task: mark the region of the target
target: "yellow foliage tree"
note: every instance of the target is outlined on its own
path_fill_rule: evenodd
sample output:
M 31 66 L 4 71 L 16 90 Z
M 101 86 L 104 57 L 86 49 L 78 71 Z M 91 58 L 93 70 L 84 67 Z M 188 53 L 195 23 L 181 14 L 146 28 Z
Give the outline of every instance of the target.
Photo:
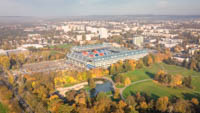
M 199 105 L 199 102 L 197 98 L 192 98 L 191 102 L 195 105 Z
M 161 97 L 157 100 L 156 105 L 156 109 L 160 111 L 165 112 L 167 110 L 168 102 L 169 100 L 167 96 L 163 97 Z
M 153 60 L 151 56 L 149 55 L 148 55 L 147 60 L 147 64 L 149 67 L 152 63 L 153 65 Z
M 148 107 L 147 103 L 143 101 L 144 102 L 140 102 L 140 108 L 145 109 L 149 108 Z
M 171 83 L 175 86 L 178 86 L 182 84 L 182 76 L 178 74 L 178 75 L 173 76 L 173 83 Z
M 125 82 L 124 80 L 124 85 L 127 86 L 131 84 L 131 81 L 129 77 L 126 77 Z
M 6 56 L 0 56 L 0 65 L 5 69 L 9 69 L 10 67 L 10 59 Z

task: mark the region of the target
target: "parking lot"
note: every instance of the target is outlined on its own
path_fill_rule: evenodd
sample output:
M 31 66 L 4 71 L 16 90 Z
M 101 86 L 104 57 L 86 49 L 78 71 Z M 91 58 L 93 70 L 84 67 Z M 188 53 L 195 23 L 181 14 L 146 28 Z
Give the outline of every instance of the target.
M 67 70 L 69 66 L 66 62 L 66 60 L 64 59 L 60 59 L 62 60 L 47 61 L 36 63 L 22 65 L 24 66 L 18 70 L 13 71 L 14 74 L 28 74 L 40 72 L 46 72 L 60 70 Z

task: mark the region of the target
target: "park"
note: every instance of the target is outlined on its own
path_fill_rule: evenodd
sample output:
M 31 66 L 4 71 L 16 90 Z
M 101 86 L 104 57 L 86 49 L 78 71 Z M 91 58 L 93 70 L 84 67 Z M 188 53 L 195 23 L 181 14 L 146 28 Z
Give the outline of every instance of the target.
M 130 86 L 125 87 L 122 93 L 123 97 L 125 98 L 130 95 L 136 95 L 137 92 L 149 94 L 152 98 L 156 99 L 160 97 L 167 96 L 170 98 L 177 97 L 185 99 L 190 99 L 193 97 L 200 98 L 200 83 L 197 81 L 200 81 L 200 72 L 198 72 L 181 67 L 180 66 L 170 65 L 163 63 L 156 63 L 149 67 L 145 67 L 141 69 L 137 69 L 133 71 L 126 72 L 124 76 L 128 76 L 131 80 L 132 84 L 128 85 Z M 173 75 L 180 74 L 184 77 L 188 76 L 192 76 L 192 84 L 193 88 L 180 87 L 176 88 L 168 87 L 158 83 L 152 79 L 154 79 L 154 75 L 160 70 L 163 70 L 168 73 Z M 135 82 L 143 80 L 143 82 L 141 82 L 135 83 Z

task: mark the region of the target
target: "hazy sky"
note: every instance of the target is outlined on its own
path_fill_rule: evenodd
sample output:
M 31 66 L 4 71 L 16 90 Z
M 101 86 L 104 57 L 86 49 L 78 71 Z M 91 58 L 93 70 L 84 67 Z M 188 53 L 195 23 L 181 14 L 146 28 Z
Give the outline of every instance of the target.
M 147 14 L 172 14 L 187 15 L 191 15 L 200 14 L 200 0 L 0 0 L 0 16 L 70 16 L 91 15 L 116 15 Z

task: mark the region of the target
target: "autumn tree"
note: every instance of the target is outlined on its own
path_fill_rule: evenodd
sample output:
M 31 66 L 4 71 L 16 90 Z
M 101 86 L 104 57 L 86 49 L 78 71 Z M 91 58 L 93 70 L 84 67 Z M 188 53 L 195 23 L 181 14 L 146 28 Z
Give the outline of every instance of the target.
M 127 86 L 131 84 L 131 81 L 129 77 L 126 77 L 124 81 L 124 85 Z
M 10 67 L 10 61 L 9 57 L 5 56 L 0 56 L 0 65 L 5 69 L 9 69 Z
M 147 55 L 149 56 L 145 56 L 143 59 L 144 62 L 146 66 L 149 66 L 153 64 L 153 60 L 151 55 Z
M 112 64 L 109 69 L 109 74 L 112 75 L 116 74 L 116 69 L 114 64 Z
M 115 89 L 115 90 L 113 98 L 115 99 L 119 99 L 120 97 L 120 90 L 119 89 Z
M 199 102 L 197 98 L 192 98 L 191 102 L 195 105 L 199 105 Z
M 133 106 L 134 108 L 137 104 L 135 100 L 134 96 L 130 96 L 130 95 L 126 98 L 126 102 L 127 104 Z
M 174 105 L 173 104 L 174 108 L 174 112 L 181 113 L 191 113 L 191 111 L 190 106 L 191 106 L 188 102 L 188 101 L 182 99 L 178 99 Z
M 195 59 L 192 59 L 190 63 L 189 69 L 190 68 L 191 70 L 195 70 L 198 71 L 197 64 L 196 66 L 197 63 Z
M 146 58 L 148 58 L 147 61 L 147 66 L 151 66 L 149 65 L 153 64 L 153 60 L 151 56 L 150 55 Z
M 144 64 L 142 59 L 141 59 L 137 61 L 136 68 L 139 69 L 144 67 Z
M 140 108 L 143 109 L 147 109 L 148 107 L 147 103 L 144 101 L 143 101 L 139 103 Z
M 192 88 L 192 77 L 190 76 L 186 77 L 184 77 L 183 81 L 183 85 L 189 88 Z
M 167 101 L 169 101 L 168 97 L 160 97 L 156 102 L 156 109 L 162 112 L 164 112 L 168 109 L 167 108 L 169 102 Z
M 174 86 L 178 86 L 182 85 L 182 75 L 178 74 L 176 75 L 174 75 L 172 81 L 172 85 Z
M 127 77 L 123 74 L 121 73 L 114 76 L 115 83 L 116 82 L 118 84 L 125 84 L 125 80 Z M 126 83 L 127 82 L 126 84 L 130 81 L 127 79 Z
M 94 89 L 96 86 L 95 82 L 93 78 L 89 78 L 88 80 L 88 84 L 90 88 L 90 89 Z

